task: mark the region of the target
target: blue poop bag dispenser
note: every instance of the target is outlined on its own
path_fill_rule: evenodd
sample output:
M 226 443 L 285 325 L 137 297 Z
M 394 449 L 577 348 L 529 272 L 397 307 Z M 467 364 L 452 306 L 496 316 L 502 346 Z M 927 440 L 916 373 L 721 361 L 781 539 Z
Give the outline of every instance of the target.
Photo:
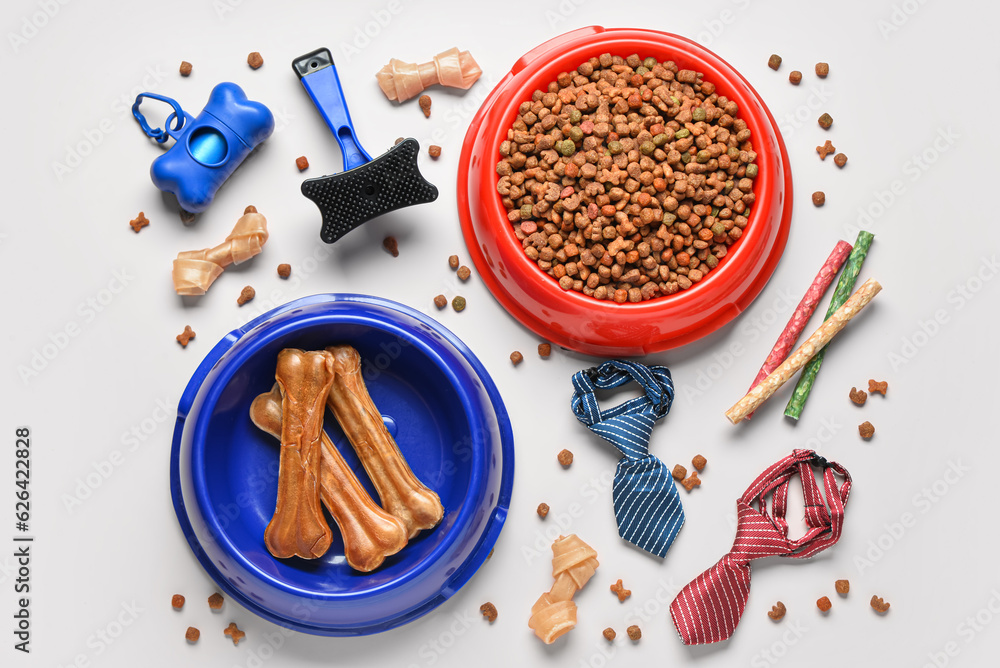
M 243 90 L 235 83 L 223 82 L 214 87 L 204 108 L 196 119 L 184 111 L 176 101 L 168 97 L 151 93 L 139 93 L 132 107 L 133 114 L 144 132 L 159 143 L 165 143 L 169 137 L 175 140 L 175 145 L 153 161 L 150 172 L 153 183 L 161 190 L 175 194 L 182 209 L 191 213 L 200 213 L 210 205 L 217 191 L 252 150 L 273 133 L 274 116 L 263 104 L 249 100 Z M 163 128 L 152 128 L 138 109 L 144 97 L 169 103 L 174 110 L 167 118 Z

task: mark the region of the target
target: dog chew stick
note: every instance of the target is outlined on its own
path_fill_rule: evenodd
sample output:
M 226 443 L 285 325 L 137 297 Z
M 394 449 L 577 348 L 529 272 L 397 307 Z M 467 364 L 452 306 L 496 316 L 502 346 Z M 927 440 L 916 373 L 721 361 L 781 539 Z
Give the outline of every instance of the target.
M 869 279 L 789 357 L 775 370 L 755 386 L 725 413 L 732 424 L 737 424 L 762 404 L 800 369 L 832 340 L 836 334 L 868 304 L 881 289 L 881 285 L 873 279 Z
M 361 373 L 360 354 L 349 344 L 327 347 L 327 351 L 333 357 L 336 376 L 328 394 L 327 403 L 358 455 L 380 497 L 383 509 L 403 521 L 411 538 L 422 530 L 434 527 L 441 521 L 444 511 L 438 495 L 423 484 L 412 471 L 385 425 L 365 386 Z
M 851 245 L 845 241 L 839 241 L 823 265 L 782 331 L 750 387 L 752 388 L 781 364 L 791 351 L 815 310 L 820 300 L 844 263 L 852 249 Z M 752 419 L 752 413 L 746 419 Z
M 382 564 L 385 558 L 400 551 L 407 543 L 407 531 L 402 521 L 383 510 L 374 502 L 325 432 L 321 433 L 320 492 L 321 500 L 337 524 L 342 536 L 345 557 L 349 566 L 360 572 L 370 572 Z M 280 440 L 282 420 L 282 399 L 279 386 L 275 385 L 272 390 L 256 397 L 251 406 L 250 417 L 257 427 Z
M 172 277 L 176 293 L 180 295 L 203 295 L 226 267 L 246 261 L 260 253 L 268 238 L 267 219 L 252 206 L 248 206 L 224 242 L 215 247 L 194 251 L 181 252 L 173 262 Z
M 855 242 L 854 248 L 849 256 L 836 288 L 826 315 L 827 319 L 844 304 L 854 287 L 857 278 L 869 250 L 874 237 L 871 233 L 861 230 Z M 826 352 L 820 351 L 818 355 L 806 366 L 785 408 L 784 415 L 796 420 L 800 417 L 824 358 Z
M 265 531 L 265 545 L 275 558 L 301 557 L 305 559 L 314 559 L 324 555 L 332 542 L 332 532 L 324 517 L 320 504 L 320 436 L 323 431 L 324 402 L 334 378 L 332 358 L 326 352 L 307 352 L 297 349 L 284 349 L 278 355 L 275 377 L 282 395 L 282 420 L 277 499 L 274 514 Z

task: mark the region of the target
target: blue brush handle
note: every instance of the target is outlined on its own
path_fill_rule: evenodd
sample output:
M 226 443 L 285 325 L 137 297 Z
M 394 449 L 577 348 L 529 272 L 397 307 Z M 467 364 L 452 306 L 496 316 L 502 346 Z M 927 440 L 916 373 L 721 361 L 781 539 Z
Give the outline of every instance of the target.
M 371 161 L 371 157 L 361 146 L 357 139 L 332 57 L 329 49 L 321 48 L 293 60 L 292 65 L 301 82 L 326 122 L 334 133 L 343 155 L 345 171 L 353 169 Z

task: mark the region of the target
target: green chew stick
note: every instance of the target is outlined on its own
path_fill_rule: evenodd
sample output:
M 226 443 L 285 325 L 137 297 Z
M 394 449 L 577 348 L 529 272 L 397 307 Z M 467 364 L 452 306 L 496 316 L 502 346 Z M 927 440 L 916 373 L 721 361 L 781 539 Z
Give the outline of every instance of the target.
M 825 317 L 827 319 L 842 306 L 850 296 L 873 239 L 874 234 L 861 230 L 846 262 Z M 785 409 L 784 415 L 798 420 L 800 417 L 824 358 L 826 348 L 817 353 L 805 366 Z

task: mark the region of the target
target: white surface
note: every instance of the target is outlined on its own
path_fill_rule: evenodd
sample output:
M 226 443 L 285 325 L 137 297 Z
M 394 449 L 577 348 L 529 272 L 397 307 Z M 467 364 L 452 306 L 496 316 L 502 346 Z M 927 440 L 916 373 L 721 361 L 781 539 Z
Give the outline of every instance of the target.
M 993 431 L 998 241 L 993 194 L 997 95 L 996 9 L 986 4 L 925 2 L 766 3 L 749 0 L 621 5 L 576 0 L 492 3 L 433 2 L 271 3 L 257 1 L 58 3 L 20 0 L 4 3 L 0 63 L 5 91 L 2 107 L 4 214 L 0 220 L 0 264 L 6 289 L 1 435 L 10 448 L 2 459 L 0 581 L 4 665 L 174 666 L 184 662 L 239 666 L 382 665 L 808 665 L 990 665 L 1000 648 L 1000 576 L 996 575 L 995 467 L 1000 463 Z M 688 524 L 662 563 L 623 544 L 615 533 L 608 483 L 616 461 L 612 450 L 577 424 L 568 407 L 571 374 L 595 361 L 558 351 L 546 362 L 533 354 L 537 339 L 505 314 L 476 277 L 457 288 L 444 259 L 464 249 L 455 212 L 454 174 L 466 126 L 488 91 L 522 53 L 554 35 L 587 24 L 638 25 L 694 36 L 732 63 L 757 88 L 781 124 L 792 161 L 797 200 L 788 248 L 770 284 L 741 318 L 708 340 L 646 360 L 669 365 L 679 390 L 671 415 L 654 431 L 653 451 L 671 465 L 702 452 L 709 460 L 702 487 L 684 498 Z M 195 366 L 222 335 L 280 302 L 328 290 L 369 292 L 431 312 L 469 344 L 494 376 L 513 419 L 518 457 L 512 508 L 494 556 L 463 590 L 429 616 L 389 633 L 357 640 L 286 635 L 232 603 L 217 616 L 203 602 L 215 588 L 180 537 L 166 487 L 173 407 Z M 811 562 L 758 564 L 746 615 L 731 642 L 694 650 L 680 645 L 666 611 L 674 592 L 732 545 L 734 501 L 762 468 L 800 446 L 811 446 L 848 466 L 856 481 L 841 542 Z M 324 44 L 332 49 L 363 146 L 378 154 L 400 135 L 443 146 L 440 161 L 421 160 L 422 170 L 442 191 L 438 202 L 383 217 L 328 249 L 318 241 L 318 212 L 300 193 L 295 157 L 307 154 L 312 177 L 340 169 L 337 145 L 289 68 L 290 59 Z M 157 154 L 127 112 L 137 91 L 171 94 L 196 114 L 214 83 L 232 79 L 276 112 L 278 130 L 189 229 L 149 182 L 148 165 Z M 780 416 L 790 387 L 737 429 L 722 414 L 744 392 L 793 306 L 838 238 L 853 240 L 860 207 L 874 208 L 896 180 L 899 195 L 867 226 L 877 237 L 860 279 L 878 277 L 885 291 L 836 341 L 798 426 Z M 529 607 L 551 583 L 548 543 L 560 531 L 578 533 L 598 549 L 602 566 L 578 598 L 580 626 L 553 647 L 544 647 L 526 628 Z M 223 275 L 205 298 L 184 304 L 171 291 L 169 265 L 177 251 L 219 243 L 248 202 L 267 214 L 272 235 L 261 257 Z M 384 100 L 372 75 L 391 57 L 421 59 L 453 45 L 471 49 L 486 75 L 465 95 L 433 91 L 433 115 L 426 121 L 414 103 L 398 108 Z M 30 425 L 33 437 L 32 655 L 13 652 L 12 454 L 16 425 Z M 73 323 L 80 330 L 37 376 L 23 381 L 17 369 Z M 66 499 L 116 452 L 119 463 L 79 506 L 67 508 Z M 890 392 L 857 409 L 846 392 L 871 377 L 888 379 Z M 470 301 L 465 313 L 435 312 L 431 297 L 459 289 Z M 818 160 L 814 147 L 828 137 L 851 158 L 846 170 Z M 72 145 L 97 144 L 68 174 L 55 173 Z M 634 595 L 621 605 L 606 588 L 621 576 Z M 231 619 L 248 633 L 237 649 L 221 633 Z M 501 614 L 492 627 L 479 618 L 478 606 L 491 599 Z M 399 238 L 400 258 L 392 259 L 378 244 L 387 232 Z M 855 426 L 867 418 L 879 429 L 869 444 L 858 439 Z M 571 470 L 562 472 L 554 456 L 564 446 L 577 454 Z M 141 209 L 153 223 L 136 236 L 126 224 Z M 874 592 L 893 604 L 881 619 L 867 605 Z M 780 598 L 790 612 L 776 625 L 764 614 Z M 187 323 L 198 335 L 185 351 L 173 339 Z M 636 647 L 623 637 L 628 623 L 639 623 L 645 634 Z M 259 296 L 240 310 L 234 300 L 247 282 Z M 832 591 L 837 578 L 850 578 L 853 591 L 843 600 Z M 253 49 L 264 54 L 264 68 L 252 72 L 244 61 Z M 293 279 L 283 283 L 274 273 L 280 261 L 293 264 Z M 203 630 L 196 647 L 182 640 L 188 624 Z M 814 209 L 808 195 L 819 188 L 827 193 L 826 207 Z M 175 591 L 189 597 L 183 614 L 168 606 Z M 823 594 L 835 602 L 826 619 L 814 607 Z M 836 120 L 827 134 L 814 121 L 824 110 Z M 765 66 L 772 51 L 785 58 L 778 74 Z M 822 83 L 811 70 L 822 59 L 832 66 Z M 533 512 L 541 500 L 554 509 L 544 523 Z M 195 64 L 190 79 L 176 74 L 182 58 Z M 611 647 L 600 636 L 608 624 L 620 633 Z M 792 68 L 806 75 L 797 89 L 786 82 Z M 518 348 L 526 362 L 513 369 L 506 356 Z M 364 29 L 375 35 L 345 54 Z M 925 170 L 915 165 L 922 152 L 933 159 Z M 571 507 L 580 515 L 556 526 Z

